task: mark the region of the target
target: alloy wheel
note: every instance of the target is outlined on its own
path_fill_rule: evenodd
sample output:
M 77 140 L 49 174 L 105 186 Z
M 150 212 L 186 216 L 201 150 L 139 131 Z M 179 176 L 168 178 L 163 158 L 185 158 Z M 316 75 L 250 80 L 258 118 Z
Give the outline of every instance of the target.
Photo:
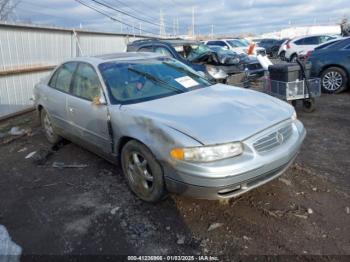
M 338 89 L 342 86 L 343 82 L 343 78 L 341 74 L 335 71 L 331 71 L 324 75 L 324 76 L 322 80 L 322 84 L 325 89 L 329 91 L 334 91 Z
M 136 191 L 140 194 L 145 196 L 150 194 L 152 192 L 153 188 L 153 184 L 154 178 L 152 174 L 148 163 L 145 157 L 143 157 L 141 153 L 137 152 L 131 152 L 129 156 L 128 155 L 127 171 L 127 175 L 129 179 Z

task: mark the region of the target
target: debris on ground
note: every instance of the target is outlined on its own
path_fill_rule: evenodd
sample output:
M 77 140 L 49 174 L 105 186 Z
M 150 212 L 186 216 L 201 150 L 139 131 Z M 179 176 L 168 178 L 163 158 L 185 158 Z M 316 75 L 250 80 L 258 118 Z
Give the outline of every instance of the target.
M 9 135 L 16 136 L 20 136 L 26 133 L 26 130 L 22 129 L 18 128 L 20 127 L 14 126 L 16 127 L 12 127 L 8 133 Z
M 215 223 L 211 224 L 208 228 L 208 232 L 216 229 L 224 225 L 223 223 Z
M 313 214 L 313 210 L 310 208 L 308 208 L 307 211 L 308 214 Z
M 290 186 L 292 185 L 291 181 L 283 178 L 279 178 L 279 181 L 283 182 L 285 185 Z
M 36 151 L 34 151 L 32 152 L 27 155 L 26 155 L 25 159 L 29 159 L 33 157 L 36 153 Z
M 17 151 L 19 153 L 27 151 L 27 148 L 25 147 L 23 148 L 21 148 L 21 149 Z
M 345 207 L 345 212 L 348 214 L 350 214 L 350 209 L 347 205 L 347 207 Z
M 66 168 L 76 168 L 80 169 L 81 168 L 85 168 L 89 166 L 85 164 L 66 164 L 62 162 L 54 162 L 52 165 L 52 167 L 61 169 Z
M 119 211 L 120 207 L 116 207 L 114 208 L 110 211 L 111 214 L 114 215 Z
M 48 159 L 53 153 L 53 151 L 46 149 L 39 149 L 36 154 L 31 158 L 33 158 L 33 162 L 38 165 L 44 165 L 45 163 Z
M 253 239 L 252 238 L 244 235 L 243 238 L 245 241 L 249 241 Z
M 185 242 L 185 238 L 186 240 L 185 236 L 177 234 L 177 244 L 179 245 L 183 245 Z
M 6 228 L 2 225 L 0 225 L 0 259 L 1 257 L 5 259 L 5 261 L 12 261 L 10 262 L 20 261 L 20 257 L 22 252 L 22 248 L 12 241 L 12 240 Z M 7 256 L 10 259 L 6 260 Z

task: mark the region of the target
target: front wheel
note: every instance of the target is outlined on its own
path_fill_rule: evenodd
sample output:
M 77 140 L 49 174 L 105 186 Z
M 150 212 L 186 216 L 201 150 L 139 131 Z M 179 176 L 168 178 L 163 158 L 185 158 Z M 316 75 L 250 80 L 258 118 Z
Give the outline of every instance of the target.
M 321 82 L 322 90 L 327 93 L 335 93 L 333 94 L 339 93 L 346 89 L 348 80 L 347 77 L 346 73 L 343 69 L 336 67 L 330 67 L 323 72 L 321 76 Z
M 315 100 L 314 98 L 311 98 L 303 100 L 303 111 L 309 113 L 310 113 L 314 111 L 315 111 L 316 107 L 315 106 Z
M 283 61 L 285 61 L 286 60 L 285 55 L 285 51 L 283 51 L 279 54 L 279 58 Z
M 148 148 L 142 144 L 134 140 L 131 140 L 123 147 L 121 155 L 121 160 L 123 172 L 131 191 L 137 195 L 141 199 L 148 202 L 157 202 L 164 198 L 166 194 L 165 184 L 164 180 L 163 171 L 160 165 L 155 158 Z

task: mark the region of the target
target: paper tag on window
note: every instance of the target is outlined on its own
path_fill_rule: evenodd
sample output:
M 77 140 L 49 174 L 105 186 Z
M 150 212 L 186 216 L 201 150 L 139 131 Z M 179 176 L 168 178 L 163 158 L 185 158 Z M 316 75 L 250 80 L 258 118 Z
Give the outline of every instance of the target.
M 187 76 L 183 76 L 185 77 L 176 78 L 175 81 L 176 81 L 184 87 L 186 88 L 190 88 L 198 85 L 200 84 L 191 78 L 192 77 Z

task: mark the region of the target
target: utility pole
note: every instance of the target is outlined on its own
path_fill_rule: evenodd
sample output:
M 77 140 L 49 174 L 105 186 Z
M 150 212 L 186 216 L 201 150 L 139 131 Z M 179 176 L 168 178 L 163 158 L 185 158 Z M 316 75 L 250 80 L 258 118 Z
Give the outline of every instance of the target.
M 192 10 L 192 34 L 193 38 L 195 35 L 195 20 L 194 16 L 195 8 L 193 5 Z
M 159 33 L 160 37 L 161 37 L 166 34 L 165 30 L 165 26 L 164 21 L 163 12 L 161 8 L 160 11 L 160 26 Z
M 176 20 L 177 26 L 177 31 L 176 35 L 179 35 L 179 20 L 178 15 L 176 19 L 178 20 Z
M 141 26 L 141 22 L 139 22 L 139 35 L 141 35 L 141 30 L 142 32 Z
M 214 39 L 214 26 L 212 23 L 211 28 L 211 39 Z
M 123 25 L 124 24 L 120 23 L 120 33 L 123 33 Z M 122 22 L 122 18 L 120 14 L 119 13 L 119 18 L 120 22 Z

